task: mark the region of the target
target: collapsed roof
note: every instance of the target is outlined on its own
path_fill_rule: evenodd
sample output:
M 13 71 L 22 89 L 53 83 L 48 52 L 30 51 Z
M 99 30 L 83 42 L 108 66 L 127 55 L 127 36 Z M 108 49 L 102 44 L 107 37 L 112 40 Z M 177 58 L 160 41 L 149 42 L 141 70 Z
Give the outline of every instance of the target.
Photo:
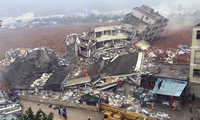
M 136 41 L 140 41 L 143 40 L 149 42 L 153 41 L 155 38 L 159 36 L 166 26 L 168 21 L 169 20 L 162 16 L 157 12 L 153 12 L 155 10 L 147 6 L 142 5 L 141 7 L 136 7 L 131 11 L 133 12 L 126 14 L 122 21 L 120 25 L 110 26 L 97 27 L 86 32 L 84 32 L 80 34 L 72 34 L 67 36 L 65 41 L 66 43 L 67 49 L 67 53 L 73 53 L 77 56 L 91 57 L 98 51 L 102 49 L 115 48 L 123 47 L 128 45 L 129 44 L 130 45 Z
M 52 75 L 45 84 L 44 87 L 44 89 L 51 90 L 61 90 L 62 86 L 61 86 L 66 77 L 70 72 L 71 68 L 69 67 L 67 67 L 63 66 L 65 67 L 60 67 L 53 72 Z
M 37 79 L 41 77 L 43 73 L 51 73 L 55 69 L 63 64 L 62 62 L 64 62 L 62 60 L 53 50 L 45 48 L 38 48 L 36 49 L 30 50 L 32 49 L 18 49 L 7 52 L 7 57 L 11 62 L 8 66 L 7 65 L 3 71 L 2 70 L 3 78 L 8 85 L 15 88 L 24 89 L 29 89 L 32 83 Z
M 132 54 L 128 54 L 121 56 L 117 57 L 114 61 L 110 62 L 106 65 L 105 66 L 103 72 L 109 75 L 110 76 L 117 75 L 128 74 L 134 71 L 133 67 L 134 68 L 135 68 L 137 61 L 138 57 L 138 53 L 134 53 Z

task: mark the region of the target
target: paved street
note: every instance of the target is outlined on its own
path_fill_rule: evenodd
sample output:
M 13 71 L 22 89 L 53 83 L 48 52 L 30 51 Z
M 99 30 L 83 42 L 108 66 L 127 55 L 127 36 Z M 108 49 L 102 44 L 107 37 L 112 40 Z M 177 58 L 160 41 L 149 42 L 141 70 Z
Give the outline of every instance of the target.
M 92 120 L 101 120 L 101 116 L 100 114 L 96 112 L 83 109 L 71 108 L 67 108 L 68 114 L 67 112 L 68 116 L 68 120 L 87 120 L 88 116 L 90 116 Z M 54 114 L 54 120 L 63 120 L 63 118 L 58 115 L 58 110 L 55 110 L 51 108 L 49 108 L 47 104 L 41 104 L 33 102 L 27 101 L 21 101 L 19 102 L 23 105 L 23 109 L 26 110 L 30 107 L 31 107 L 34 112 L 34 113 L 41 108 L 43 112 L 44 111 L 47 115 L 48 114 L 51 112 L 55 113 Z

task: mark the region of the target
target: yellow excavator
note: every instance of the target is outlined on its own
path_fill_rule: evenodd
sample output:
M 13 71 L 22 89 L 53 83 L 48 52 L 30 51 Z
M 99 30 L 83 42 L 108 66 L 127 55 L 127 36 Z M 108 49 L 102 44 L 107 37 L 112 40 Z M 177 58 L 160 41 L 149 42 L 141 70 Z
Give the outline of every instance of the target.
M 141 113 L 133 112 L 122 108 L 112 107 L 110 105 L 103 103 L 100 104 L 100 109 L 103 110 L 104 110 L 104 116 L 102 120 L 154 120 L 151 118 L 146 116 Z

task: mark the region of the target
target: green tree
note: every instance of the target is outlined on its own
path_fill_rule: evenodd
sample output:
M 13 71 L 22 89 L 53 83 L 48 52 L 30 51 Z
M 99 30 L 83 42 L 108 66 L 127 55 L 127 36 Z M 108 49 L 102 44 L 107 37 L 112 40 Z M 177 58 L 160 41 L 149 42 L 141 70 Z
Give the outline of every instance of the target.
M 47 117 L 47 120 L 53 120 L 54 116 L 54 115 L 51 111 Z
M 34 116 L 35 116 L 33 111 L 32 110 L 30 106 L 26 112 L 25 110 L 25 114 L 23 114 L 22 120 L 34 120 Z
M 31 108 L 30 106 L 26 112 L 25 110 L 25 112 L 22 116 L 22 118 L 15 119 L 18 120 L 53 120 L 54 116 L 54 115 L 51 111 L 47 116 L 46 113 L 44 113 L 40 108 L 36 113 L 35 115 Z
M 34 118 L 36 119 L 34 120 L 41 120 L 43 115 L 42 116 L 42 111 L 43 110 L 39 109 L 36 114 Z

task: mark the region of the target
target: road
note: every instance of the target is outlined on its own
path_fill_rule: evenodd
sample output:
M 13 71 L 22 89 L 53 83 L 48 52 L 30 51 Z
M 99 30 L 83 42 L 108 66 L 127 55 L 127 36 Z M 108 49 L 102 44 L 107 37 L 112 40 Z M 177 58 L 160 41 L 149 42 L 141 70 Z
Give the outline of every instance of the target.
M 68 114 L 67 112 L 68 118 L 68 120 L 87 120 L 89 116 L 91 119 L 92 120 L 101 120 L 101 114 L 98 113 L 94 111 L 84 110 L 86 109 L 71 108 L 67 108 Z M 21 100 L 20 102 L 23 106 L 23 113 L 26 110 L 30 107 L 31 107 L 35 114 L 37 111 L 37 110 L 41 109 L 43 111 L 47 114 L 51 113 L 50 112 L 54 113 L 54 120 L 64 120 L 63 118 L 58 115 L 58 110 L 55 110 L 51 108 L 50 109 L 48 104 L 44 104 L 28 101 Z

